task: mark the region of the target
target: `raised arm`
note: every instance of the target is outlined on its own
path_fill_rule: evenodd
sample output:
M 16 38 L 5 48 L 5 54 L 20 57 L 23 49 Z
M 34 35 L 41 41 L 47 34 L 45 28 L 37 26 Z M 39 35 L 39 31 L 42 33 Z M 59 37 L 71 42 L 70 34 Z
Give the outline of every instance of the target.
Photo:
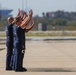
M 22 21 L 21 26 L 22 28 L 26 28 L 26 27 L 29 23 L 32 18 L 33 12 L 34 11 L 30 10 L 29 15 Z
M 27 28 L 26 27 L 26 32 L 30 31 L 33 27 L 35 25 L 35 21 L 33 20 L 31 25 Z
M 21 11 L 22 14 L 21 19 L 22 17 L 22 22 L 27 16 L 27 15 L 25 11 Z
M 19 8 L 18 7 L 18 12 L 17 16 L 20 16 L 21 12 Z

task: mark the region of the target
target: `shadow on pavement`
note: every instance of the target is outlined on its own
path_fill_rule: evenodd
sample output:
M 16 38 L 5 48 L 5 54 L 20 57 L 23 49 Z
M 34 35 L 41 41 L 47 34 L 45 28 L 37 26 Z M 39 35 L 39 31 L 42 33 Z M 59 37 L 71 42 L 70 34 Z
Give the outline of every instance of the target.
M 68 68 L 29 68 L 28 67 L 27 72 L 76 72 L 76 70 Z
M 0 48 L 0 51 L 4 50 L 6 48 Z

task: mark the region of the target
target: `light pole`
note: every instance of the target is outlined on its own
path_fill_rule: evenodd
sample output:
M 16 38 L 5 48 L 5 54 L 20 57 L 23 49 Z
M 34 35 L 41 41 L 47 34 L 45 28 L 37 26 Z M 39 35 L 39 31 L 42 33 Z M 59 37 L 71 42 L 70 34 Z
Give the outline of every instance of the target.
M 26 0 L 25 4 L 26 2 L 26 8 L 25 9 L 27 14 L 27 0 Z
M 25 3 L 25 0 L 22 0 L 22 10 L 26 10 L 27 13 L 27 0 L 26 1 Z
M 22 10 L 24 10 L 24 0 L 22 0 Z

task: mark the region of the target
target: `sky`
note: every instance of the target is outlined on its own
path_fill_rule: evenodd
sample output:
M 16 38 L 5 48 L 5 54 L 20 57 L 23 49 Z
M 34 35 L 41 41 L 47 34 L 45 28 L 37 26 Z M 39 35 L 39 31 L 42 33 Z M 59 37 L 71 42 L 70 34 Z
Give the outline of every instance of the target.
M 3 9 L 1 8 L 8 9 L 13 9 L 13 12 L 11 14 L 14 16 L 17 14 L 18 10 L 19 7 L 21 10 L 26 10 L 27 13 L 31 8 L 33 11 L 33 16 L 37 15 L 42 16 L 42 13 L 45 12 L 46 13 L 47 12 L 51 12 L 59 10 L 70 11 L 68 12 L 74 11 L 75 13 L 76 9 L 76 0 L 0 0 L 0 8 Z

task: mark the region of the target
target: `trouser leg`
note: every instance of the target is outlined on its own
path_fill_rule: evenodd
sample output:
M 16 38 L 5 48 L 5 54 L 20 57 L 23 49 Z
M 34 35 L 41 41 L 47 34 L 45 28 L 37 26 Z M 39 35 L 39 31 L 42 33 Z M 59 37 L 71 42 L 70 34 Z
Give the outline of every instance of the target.
M 21 50 L 20 51 L 16 49 L 14 50 L 13 61 L 13 68 L 12 66 L 13 70 L 20 70 L 21 68 L 21 61 L 22 57 Z M 18 53 L 18 51 L 19 51 L 19 52 Z
M 22 69 L 23 67 L 23 63 L 24 53 L 22 53 L 21 64 Z
M 12 67 L 10 67 L 12 54 L 13 48 L 11 47 L 7 47 L 7 51 L 6 58 L 6 69 L 10 69 Z

